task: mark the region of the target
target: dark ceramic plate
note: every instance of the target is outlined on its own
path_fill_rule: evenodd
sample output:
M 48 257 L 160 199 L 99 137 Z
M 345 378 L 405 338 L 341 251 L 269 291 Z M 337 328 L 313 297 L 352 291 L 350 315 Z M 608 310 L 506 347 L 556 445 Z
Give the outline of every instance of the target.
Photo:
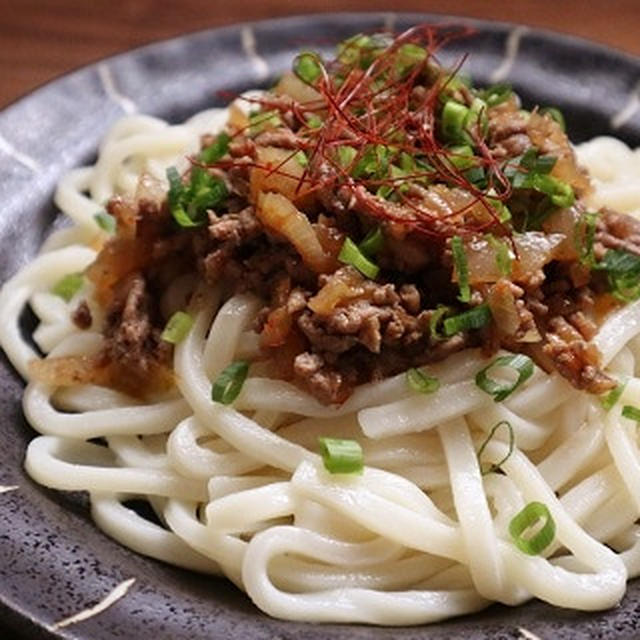
M 0 374 L 2 437 L 0 452 L 0 485 L 19 485 L 18 490 L 0 495 L 0 633 L 2 637 L 55 638 L 102 640 L 118 638 L 189 640 L 313 640 L 374 639 L 519 638 L 523 628 L 545 639 L 632 638 L 640 628 L 640 581 L 632 582 L 620 607 L 610 611 L 588 614 L 553 608 L 537 601 L 516 609 L 495 605 L 483 613 L 429 627 L 397 629 L 339 625 L 308 625 L 274 620 L 263 615 L 231 583 L 178 570 L 129 552 L 100 533 L 91 523 L 83 495 L 52 492 L 33 484 L 21 469 L 25 446 L 33 435 L 20 410 L 21 382 L 5 361 Z M 419 22 L 440 22 L 444 18 L 424 15 L 345 14 L 293 18 L 202 32 L 139 49 L 65 76 L 15 103 L 0 114 L 0 280 L 4 280 L 35 253 L 56 217 L 51 201 L 56 180 L 68 169 L 90 161 L 104 132 L 132 103 L 141 111 L 177 121 L 204 107 L 223 104 L 222 89 L 234 92 L 268 83 L 289 65 L 293 53 L 303 46 L 329 50 L 336 42 L 359 31 L 391 26 L 398 30 Z M 632 94 L 640 76 L 640 60 L 578 39 L 505 25 L 450 18 L 447 22 L 472 24 L 478 30 L 475 36 L 448 49 L 442 58 L 449 63 L 467 51 L 473 52 L 465 67 L 478 83 L 489 83 L 497 74 L 515 86 L 526 104 L 553 104 L 566 111 L 570 136 L 577 142 L 599 134 L 615 134 L 633 146 L 640 145 L 640 110 L 633 111 Z M 132 576 L 137 581 L 126 597 L 99 616 L 55 633 L 47 630 L 49 624 L 96 602 L 118 583 Z

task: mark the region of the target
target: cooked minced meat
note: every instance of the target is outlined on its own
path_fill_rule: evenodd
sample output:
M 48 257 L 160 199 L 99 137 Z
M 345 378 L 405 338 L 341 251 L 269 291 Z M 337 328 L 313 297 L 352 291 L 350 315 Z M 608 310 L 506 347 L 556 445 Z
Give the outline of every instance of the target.
M 118 219 L 118 235 L 106 245 L 90 273 L 107 314 L 105 356 L 129 364 L 139 377 L 153 363 L 166 365 L 169 347 L 158 338 L 163 325 L 156 297 L 171 279 L 187 273 L 198 274 L 211 284 L 222 282 L 224 295 L 250 290 L 264 301 L 255 325 L 266 360 L 273 363 L 274 374 L 288 378 L 326 403 L 345 401 L 355 385 L 438 360 L 473 344 L 489 355 L 500 347 L 527 354 L 547 371 L 556 371 L 578 388 L 601 394 L 615 384 L 600 368 L 600 357 L 590 341 L 602 319 L 599 310 L 621 304 L 638 294 L 621 266 L 640 257 L 640 221 L 608 209 L 591 213 L 582 202 L 591 188 L 558 121 L 536 108 L 524 111 L 517 96 L 504 88 L 474 89 L 437 65 L 429 45 L 418 30 L 386 48 L 363 35 L 356 43 L 357 54 L 322 63 L 314 57 L 317 73 L 289 74 L 261 99 L 252 99 L 252 114 L 237 109 L 223 133 L 202 138 L 203 150 L 185 175 L 170 174 L 170 189 L 166 200 L 133 203 L 114 198 L 109 209 Z M 483 319 L 480 324 L 466 324 L 462 317 L 475 310 Z M 407 42 L 417 48 L 409 61 L 401 53 Z M 85 313 L 76 320 L 86 325 Z

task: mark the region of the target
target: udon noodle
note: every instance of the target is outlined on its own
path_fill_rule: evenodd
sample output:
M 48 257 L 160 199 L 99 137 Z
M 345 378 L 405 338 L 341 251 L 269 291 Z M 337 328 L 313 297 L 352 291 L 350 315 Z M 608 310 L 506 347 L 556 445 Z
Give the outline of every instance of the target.
M 224 110 L 208 110 L 179 125 L 136 114 L 118 121 L 103 140 L 95 165 L 70 171 L 59 183 L 54 202 L 71 223 L 50 235 L 38 255 L 3 286 L 0 296 L 0 341 L 14 366 L 27 381 L 23 404 L 27 420 L 39 434 L 29 444 L 24 465 L 38 483 L 57 489 L 89 491 L 93 519 L 106 534 L 139 553 L 191 570 L 226 576 L 269 615 L 290 620 L 408 625 L 427 623 L 479 610 L 495 601 L 515 605 L 534 597 L 562 607 L 596 611 L 616 605 L 624 595 L 626 581 L 640 573 L 640 458 L 636 422 L 620 415 L 623 405 L 640 404 L 640 301 L 610 313 L 593 341 L 601 353 L 605 372 L 628 381 L 618 401 L 606 410 L 599 397 L 574 389 L 562 376 L 539 370 L 501 404 L 477 387 L 473 378 L 486 363 L 478 349 L 467 349 L 425 369 L 440 380 L 440 389 L 426 396 L 408 388 L 403 374 L 359 386 L 342 405 L 326 405 L 288 382 L 266 377 L 259 364 L 254 366 L 233 406 L 211 402 L 211 382 L 232 360 L 255 358 L 259 347 L 252 325 L 261 303 L 247 292 L 223 300 L 220 288 L 199 284 L 191 303 L 194 326 L 174 352 L 176 387 L 145 402 L 106 387 L 88 384 L 60 387 L 30 379 L 30 361 L 39 357 L 19 328 L 19 315 L 28 304 L 40 321 L 32 337 L 45 358 L 97 353 L 102 346 L 102 313 L 88 283 L 67 302 L 50 290 L 66 274 L 85 270 L 108 235 L 96 226 L 94 215 L 113 194 L 133 193 L 143 170 L 163 181 L 166 166 L 188 167 L 186 157 L 199 149 L 201 135 L 219 130 L 228 116 Z M 640 160 L 622 142 L 600 137 L 577 148 L 578 158 L 595 178 L 594 206 L 609 205 L 636 215 L 640 214 Z M 556 526 L 554 541 L 539 555 L 529 555 L 516 548 L 508 529 L 515 514 L 534 501 L 545 504 Z M 316 450 L 319 436 L 357 439 L 364 449 L 364 474 L 339 477 L 328 472 Z M 160 304 L 167 314 L 179 307 L 192 282 L 182 281 L 167 289 Z M 70 318 L 80 298 L 87 298 L 94 320 L 91 330 L 79 331 Z M 148 520 L 127 505 L 131 499 L 147 500 L 159 520 Z M 508 430 L 492 428 L 503 420 L 511 425 L 515 445 L 510 453 Z M 491 463 L 500 463 L 501 473 L 481 473 Z

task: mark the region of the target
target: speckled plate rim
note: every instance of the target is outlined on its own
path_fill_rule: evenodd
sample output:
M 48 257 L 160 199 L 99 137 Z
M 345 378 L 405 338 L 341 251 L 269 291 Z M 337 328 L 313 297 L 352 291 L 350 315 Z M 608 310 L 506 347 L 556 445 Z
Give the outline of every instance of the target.
M 269 74 L 287 68 L 291 53 L 309 41 L 324 47 L 358 31 L 387 26 L 398 28 L 421 22 L 470 24 L 478 29 L 467 69 L 482 82 L 494 73 L 513 84 L 527 102 L 553 103 L 569 109 L 571 130 L 579 139 L 613 131 L 629 144 L 640 145 L 640 113 L 631 107 L 640 74 L 640 59 L 582 39 L 542 30 L 441 15 L 377 13 L 347 13 L 298 16 L 202 31 L 150 45 L 96 63 L 55 80 L 14 103 L 0 113 L 0 282 L 33 255 L 56 219 L 51 199 L 56 179 L 68 169 L 90 160 L 107 127 L 134 104 L 142 111 L 177 121 L 208 104 L 222 104 L 221 89 L 236 91 L 265 83 Z M 0 485 L 19 485 L 16 491 L 0 494 L 0 626 L 29 638 L 96 640 L 121 637 L 191 639 L 207 638 L 288 640 L 302 636 L 311 640 L 375 639 L 518 638 L 522 627 L 544 638 L 634 638 L 640 628 L 640 583 L 632 582 L 621 607 L 597 614 L 581 614 L 532 602 L 515 610 L 495 605 L 482 614 L 426 627 L 389 629 L 352 625 L 311 625 L 273 620 L 259 613 L 242 594 L 227 582 L 174 569 L 127 551 L 98 532 L 88 517 L 85 498 L 79 494 L 61 494 L 38 487 L 25 475 L 21 463 L 27 441 L 33 436 L 20 411 L 21 382 L 5 361 L 0 378 L 0 408 L 4 442 L 0 452 Z M 70 628 L 49 630 L 50 623 L 96 602 L 122 580 L 134 576 L 137 580 L 127 597 L 99 616 Z M 451 55 L 460 55 L 466 49 L 456 44 Z

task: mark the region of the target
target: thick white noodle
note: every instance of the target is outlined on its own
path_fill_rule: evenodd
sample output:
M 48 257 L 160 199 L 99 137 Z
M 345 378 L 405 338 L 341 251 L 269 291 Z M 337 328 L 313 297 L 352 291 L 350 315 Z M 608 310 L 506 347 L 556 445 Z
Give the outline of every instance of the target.
M 220 288 L 197 290 L 193 298 L 194 327 L 173 355 L 178 390 L 148 403 L 93 385 L 56 388 L 31 380 L 23 397 L 25 415 L 40 435 L 29 444 L 25 465 L 32 478 L 51 488 L 89 491 L 94 520 L 108 535 L 140 553 L 193 570 L 227 576 L 270 615 L 294 620 L 352 622 L 397 625 L 425 623 L 475 611 L 495 600 L 514 605 L 534 596 L 560 606 L 591 610 L 614 606 L 623 595 L 626 578 L 640 574 L 640 455 L 636 425 L 620 416 L 623 404 L 640 405 L 640 301 L 611 314 L 594 339 L 613 375 L 629 378 L 623 396 L 609 412 L 558 376 L 539 372 L 503 403 L 498 403 L 476 386 L 474 376 L 487 363 L 478 350 L 468 350 L 427 368 L 442 384 L 431 396 L 412 393 L 403 374 L 358 388 L 340 407 L 326 406 L 289 383 L 260 376 L 260 364 L 254 367 L 233 407 L 211 402 L 211 382 L 229 362 L 258 353 L 257 335 L 250 330 L 262 301 L 245 293 L 222 301 Z M 64 274 L 85 270 L 108 235 L 97 226 L 94 217 L 112 194 L 134 194 L 139 172 L 146 171 L 163 181 L 167 165 L 184 169 L 202 134 L 221 128 L 227 112 L 212 109 L 177 127 L 147 116 L 131 115 L 117 123 L 102 143 L 96 165 L 74 170 L 60 180 L 54 201 L 73 223 L 51 235 L 38 256 L 5 284 L 0 292 L 0 343 L 19 373 L 29 381 L 29 362 L 39 356 L 19 330 L 19 316 L 29 304 L 40 321 L 33 340 L 49 356 L 92 354 L 101 349 L 104 315 L 87 284 L 68 304 L 49 291 Z M 597 139 L 578 148 L 579 156 L 595 176 L 594 206 L 605 203 L 640 215 L 640 154 L 611 139 Z M 545 502 L 558 528 L 553 543 L 541 556 L 527 556 L 515 547 L 508 531 L 510 520 L 531 500 Z M 321 436 L 355 438 L 362 444 L 366 466 L 362 476 L 330 475 L 323 467 L 316 440 Z M 159 302 L 165 317 L 182 307 L 197 283 L 192 277 L 172 283 Z M 93 320 L 90 331 L 80 332 L 68 319 L 81 298 L 89 302 Z M 480 465 L 476 452 L 499 421 L 510 423 L 516 446 L 507 458 L 509 430 L 500 428 L 485 448 Z M 131 500 L 146 500 L 158 517 L 151 522 L 128 506 Z M 504 458 L 502 475 L 480 471 Z

